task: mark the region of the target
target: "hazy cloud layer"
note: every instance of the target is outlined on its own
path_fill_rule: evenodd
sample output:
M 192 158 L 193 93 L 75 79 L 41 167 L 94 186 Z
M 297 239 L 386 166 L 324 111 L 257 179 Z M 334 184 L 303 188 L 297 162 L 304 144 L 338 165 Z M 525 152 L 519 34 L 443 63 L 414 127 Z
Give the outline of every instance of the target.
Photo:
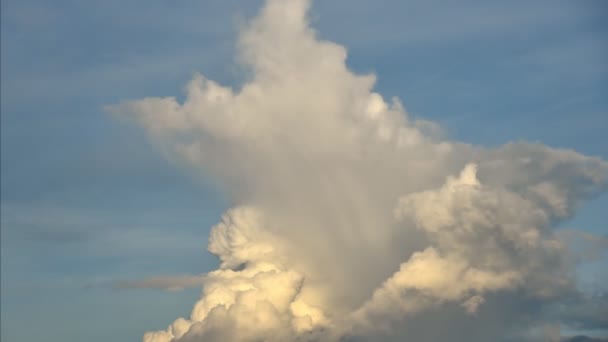
M 235 205 L 212 230 L 207 249 L 221 259 L 220 268 L 203 277 L 203 292 L 189 318 L 179 318 L 165 331 L 145 333 L 144 342 L 193 341 L 250 341 L 427 340 L 484 341 L 526 336 L 528 329 L 543 325 L 540 308 L 575 294 L 575 259 L 553 229 L 557 223 L 572 216 L 581 202 L 607 189 L 608 162 L 572 151 L 521 142 L 490 149 L 443 139 L 438 125 L 410 117 L 398 99 L 388 101 L 373 91 L 375 75 L 358 75 L 347 69 L 345 47 L 318 39 L 307 18 L 307 0 L 269 0 L 258 16 L 242 31 L 238 43 L 239 58 L 251 75 L 239 90 L 224 87 L 198 74 L 187 87 L 187 98 L 181 103 L 174 98 L 146 98 L 109 107 L 117 115 L 130 117 L 143 126 L 168 157 L 196 169 L 213 180 Z M 161 278 L 132 284 L 136 287 L 165 281 Z M 472 327 L 450 335 L 447 327 Z

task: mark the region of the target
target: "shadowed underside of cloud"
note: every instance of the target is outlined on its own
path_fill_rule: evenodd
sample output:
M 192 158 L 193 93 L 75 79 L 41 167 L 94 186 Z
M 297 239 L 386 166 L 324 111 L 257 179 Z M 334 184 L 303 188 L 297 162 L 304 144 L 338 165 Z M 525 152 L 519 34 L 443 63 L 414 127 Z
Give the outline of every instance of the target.
M 145 333 L 144 342 L 195 341 L 325 341 L 428 340 L 481 341 L 528 337 L 528 331 L 544 324 L 540 309 L 575 293 L 575 259 L 553 229 L 557 223 L 572 216 L 579 203 L 607 189 L 608 162 L 572 151 L 521 142 L 490 149 L 442 139 L 435 123 L 411 118 L 396 98 L 389 102 L 373 91 L 374 75 L 356 75 L 346 67 L 346 48 L 318 38 L 307 22 L 308 0 L 269 0 L 261 12 L 242 32 L 238 42 L 239 58 L 251 72 L 251 78 L 237 92 L 198 75 L 187 87 L 187 97 L 182 104 L 174 98 L 146 98 L 109 107 L 117 115 L 130 117 L 143 126 L 168 157 L 198 170 L 215 181 L 235 205 L 212 230 L 207 249 L 221 260 L 220 268 L 201 278 L 204 290 L 189 319 L 179 318 L 165 331 Z M 167 285 L 167 279 L 160 278 L 127 285 L 133 287 Z

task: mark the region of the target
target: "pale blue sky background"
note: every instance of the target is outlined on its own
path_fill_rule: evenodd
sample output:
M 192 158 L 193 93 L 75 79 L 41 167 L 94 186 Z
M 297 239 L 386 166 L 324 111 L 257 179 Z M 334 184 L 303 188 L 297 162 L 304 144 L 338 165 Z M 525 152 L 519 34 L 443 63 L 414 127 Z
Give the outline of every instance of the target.
M 145 330 L 165 328 L 176 316 L 188 314 L 199 291 L 115 290 L 108 283 L 157 275 L 203 273 L 217 266 L 215 258 L 204 251 L 209 227 L 216 222 L 227 205 L 209 185 L 166 161 L 139 129 L 104 113 L 102 106 L 144 96 L 182 96 L 180 91 L 196 70 L 227 85 L 237 85 L 243 74 L 233 60 L 233 44 L 239 25 L 261 5 L 261 0 L 53 0 L 2 0 L 1 5 L 1 268 L 1 338 L 2 342 L 53 341 L 138 341 Z M 523 138 L 608 159 L 608 3 L 604 1 L 409 1 L 317 0 L 310 15 L 321 36 L 348 46 L 350 67 L 361 72 L 375 72 L 378 76 L 377 88 L 385 97 L 398 96 L 411 114 L 443 123 L 449 138 L 492 146 Z M 607 234 L 608 195 L 588 204 L 567 226 Z M 604 261 L 583 271 L 584 286 L 599 288 L 608 282 Z

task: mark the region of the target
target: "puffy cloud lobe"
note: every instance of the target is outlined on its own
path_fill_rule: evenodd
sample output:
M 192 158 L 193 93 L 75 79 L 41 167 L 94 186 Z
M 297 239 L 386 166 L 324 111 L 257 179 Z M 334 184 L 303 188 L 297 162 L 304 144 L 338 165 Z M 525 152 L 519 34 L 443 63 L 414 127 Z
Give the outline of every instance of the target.
M 262 215 L 253 208 L 243 207 L 230 210 L 224 217 L 224 221 L 213 228 L 209 243 L 209 251 L 219 256 L 222 261 L 221 268 L 210 273 L 204 278 L 204 288 L 202 297 L 194 306 L 190 319 L 178 318 L 166 331 L 150 332 L 144 335 L 144 342 L 161 341 L 190 341 L 194 340 L 217 341 L 265 340 L 270 341 L 294 340 L 299 333 L 311 334 L 316 329 L 324 326 L 327 321 L 322 311 L 308 304 L 299 297 L 304 279 L 300 273 L 286 269 L 277 256 L 273 247 L 267 241 L 260 238 L 265 235 L 262 229 Z M 237 265 L 241 266 L 236 270 L 231 269 Z
M 391 317 L 396 311 L 408 314 L 445 301 L 464 300 L 462 304 L 469 313 L 474 313 L 483 302 L 484 293 L 523 287 L 536 296 L 554 296 L 572 288 L 572 279 L 568 271 L 568 264 L 562 260 L 565 248 L 547 227 L 550 221 L 546 211 L 538 204 L 506 189 L 488 187 L 480 183 L 476 175 L 477 165 L 468 164 L 457 178 L 449 177 L 444 185 L 439 189 L 410 194 L 401 198 L 395 212 L 398 219 L 411 222 L 413 226 L 426 232 L 432 247 L 416 253 L 391 277 L 375 292 L 372 298 L 357 314 L 360 318 L 386 320 L 385 311 Z
M 197 75 L 187 87 L 183 104 L 172 98 L 148 98 L 109 107 L 115 114 L 135 118 L 171 158 L 185 163 L 214 180 L 236 205 L 211 232 L 208 249 L 221 261 L 219 269 L 204 276 L 202 295 L 188 319 L 179 319 L 165 331 L 145 333 L 144 341 L 235 341 L 338 340 L 390 329 L 390 322 L 408 319 L 445 305 L 455 304 L 466 318 L 485 308 L 494 294 L 506 292 L 547 300 L 573 288 L 572 266 L 565 247 L 551 230 L 557 222 L 571 216 L 580 202 L 607 189 L 608 163 L 570 151 L 553 149 L 538 144 L 514 143 L 493 150 L 442 139 L 437 125 L 410 117 L 397 99 L 388 102 L 373 90 L 375 76 L 354 74 L 346 67 L 346 48 L 318 38 L 307 22 L 307 0 L 269 0 L 256 19 L 241 33 L 238 43 L 241 61 L 251 73 L 250 79 L 237 91 Z
M 260 228 L 262 224 L 262 218 L 260 213 L 252 208 L 239 208 L 228 212 L 224 216 L 223 222 L 213 227 L 209 241 L 208 250 L 219 257 L 222 262 L 220 268 L 227 269 L 238 267 L 246 263 L 267 259 L 269 254 L 276 255 L 275 248 L 271 242 L 269 236 Z

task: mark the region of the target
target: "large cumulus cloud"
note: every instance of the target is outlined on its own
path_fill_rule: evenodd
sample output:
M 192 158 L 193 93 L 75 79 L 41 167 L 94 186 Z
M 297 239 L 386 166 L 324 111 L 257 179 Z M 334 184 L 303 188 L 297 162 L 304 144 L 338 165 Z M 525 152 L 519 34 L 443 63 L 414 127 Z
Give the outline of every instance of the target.
M 555 224 L 571 216 L 582 201 L 607 189 L 608 163 L 573 151 L 553 149 L 542 145 L 519 142 L 491 149 L 445 140 L 436 124 L 410 117 L 398 99 L 387 100 L 373 90 L 375 75 L 358 75 L 347 69 L 345 47 L 319 39 L 307 21 L 308 0 L 268 0 L 258 16 L 242 31 L 238 43 L 239 58 L 251 75 L 239 90 L 225 87 L 198 74 L 189 84 L 185 100 L 180 103 L 175 97 L 142 99 L 111 106 L 112 113 L 132 118 L 144 127 L 168 157 L 197 170 L 214 181 L 235 205 L 211 231 L 208 250 L 220 258 L 220 268 L 202 277 L 203 291 L 189 318 L 179 318 L 165 331 L 147 332 L 145 342 L 194 341 L 319 341 L 425 338 L 441 339 L 442 328 L 430 329 L 449 319 L 443 326 L 470 325 L 476 319 L 485 325 L 463 330 L 451 340 L 481 340 L 507 338 L 522 312 L 534 313 L 526 303 L 544 304 L 574 292 L 574 263 L 564 243 L 554 232 Z

